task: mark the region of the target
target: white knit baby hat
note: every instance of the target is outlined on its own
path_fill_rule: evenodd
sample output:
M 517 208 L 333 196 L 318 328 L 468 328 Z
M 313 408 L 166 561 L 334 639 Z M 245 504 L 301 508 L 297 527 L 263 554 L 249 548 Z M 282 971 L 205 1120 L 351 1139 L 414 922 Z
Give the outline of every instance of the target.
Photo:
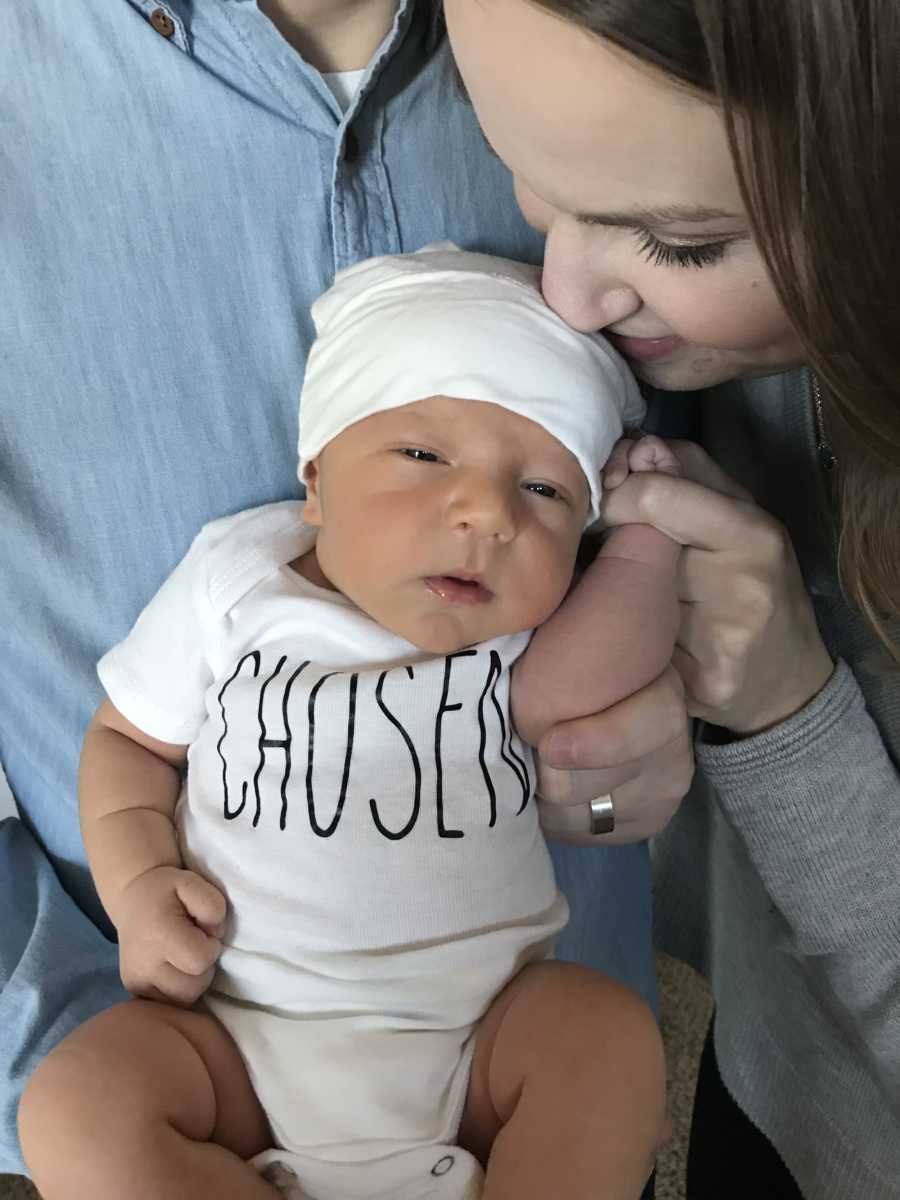
M 641 423 L 646 408 L 636 383 L 622 358 L 602 337 L 575 332 L 542 300 L 539 268 L 466 250 L 442 241 L 410 254 L 372 258 L 338 272 L 333 286 L 314 302 L 311 311 L 317 335 L 309 354 L 301 399 L 298 475 L 337 434 L 364 417 L 435 395 L 492 402 L 540 424 L 577 458 L 591 490 L 591 522 L 599 516 L 600 471 L 625 426 Z

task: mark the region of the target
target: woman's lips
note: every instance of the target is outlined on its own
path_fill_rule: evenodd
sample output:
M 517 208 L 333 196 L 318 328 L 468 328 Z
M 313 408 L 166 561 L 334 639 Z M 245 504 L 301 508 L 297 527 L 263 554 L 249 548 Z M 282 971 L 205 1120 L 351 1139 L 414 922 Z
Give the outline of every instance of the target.
M 447 603 L 459 605 L 474 605 L 486 603 L 492 599 L 493 593 L 476 580 L 466 580 L 452 576 L 431 576 L 424 579 L 426 588 L 433 594 Z
M 651 362 L 667 357 L 681 344 L 682 339 L 672 335 L 660 338 L 646 338 L 630 337 L 614 333 L 605 334 L 619 352 L 629 359 L 641 362 Z

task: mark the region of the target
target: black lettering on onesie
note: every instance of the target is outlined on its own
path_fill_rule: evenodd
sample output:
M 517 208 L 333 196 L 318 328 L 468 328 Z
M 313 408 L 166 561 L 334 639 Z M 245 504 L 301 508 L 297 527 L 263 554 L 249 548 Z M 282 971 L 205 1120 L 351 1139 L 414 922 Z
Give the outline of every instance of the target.
M 409 836 L 419 823 L 426 779 L 433 780 L 436 828 L 439 839 L 462 839 L 466 830 L 459 825 L 475 819 L 479 777 L 488 796 L 487 828 L 496 828 L 502 796 L 507 817 L 524 813 L 533 790 L 525 749 L 515 735 L 506 708 L 507 684 L 501 700 L 497 689 L 508 670 L 496 648 L 470 648 L 413 666 L 351 672 L 323 670 L 306 659 L 292 667 L 286 654 L 273 655 L 267 665 L 259 649 L 243 654 L 216 695 L 221 733 L 214 745 L 221 764 L 222 814 L 230 822 L 244 814 L 251 782 L 254 801 L 251 828 L 260 826 L 266 795 L 278 788 L 278 829 L 286 830 L 291 800 L 299 789 L 297 748 L 304 743 L 302 723 L 306 719 L 305 807 L 310 830 L 319 838 L 330 839 L 338 831 L 346 808 L 352 776 L 359 781 L 353 791 L 367 796 L 371 823 L 382 837 L 395 843 Z M 434 705 L 431 756 L 414 744 L 428 738 L 430 705 Z M 452 787 L 448 794 L 446 764 L 448 738 L 453 750 Z M 371 795 L 381 781 L 388 790 L 389 800 Z M 362 771 L 354 771 L 354 753 L 363 756 Z M 450 801 L 460 806 L 454 821 L 447 810 Z M 402 781 L 406 760 L 411 768 L 408 785 Z M 294 685 L 305 671 L 306 677 L 298 691 Z M 402 810 L 407 793 L 411 796 L 407 813 Z M 461 660 L 475 660 L 470 668 L 462 668 Z M 460 754 L 472 755 L 461 765 Z M 458 780 L 466 779 L 462 795 Z

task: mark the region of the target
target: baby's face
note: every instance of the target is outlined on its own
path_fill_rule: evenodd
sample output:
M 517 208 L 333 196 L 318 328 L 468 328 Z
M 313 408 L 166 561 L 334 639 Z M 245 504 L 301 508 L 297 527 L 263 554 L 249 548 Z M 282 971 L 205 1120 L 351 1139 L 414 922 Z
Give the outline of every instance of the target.
M 493 403 L 435 396 L 358 421 L 331 442 L 308 471 L 305 519 L 320 528 L 315 551 L 299 564 L 303 572 L 331 584 L 379 623 L 422 649 L 439 654 L 536 626 L 552 613 L 566 594 L 590 502 L 589 487 L 575 456 L 540 426 Z

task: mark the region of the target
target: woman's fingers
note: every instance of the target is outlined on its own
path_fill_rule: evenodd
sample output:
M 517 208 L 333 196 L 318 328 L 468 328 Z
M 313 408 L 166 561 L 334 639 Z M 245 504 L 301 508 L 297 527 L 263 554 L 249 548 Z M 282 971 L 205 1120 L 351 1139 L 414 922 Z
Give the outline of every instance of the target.
M 675 739 L 683 732 L 686 718 L 682 682 L 671 666 L 649 685 L 602 712 L 557 725 L 542 738 L 538 749 L 542 760 L 553 767 L 579 770 L 618 767 L 628 764 L 639 764 L 641 760 Z
M 634 473 L 618 487 L 604 494 L 602 509 L 603 522 L 609 527 L 632 523 L 652 525 L 679 543 L 700 549 L 719 550 L 737 545 L 758 522 L 763 527 L 768 518 L 749 501 L 722 494 L 692 480 L 659 473 Z
M 690 478 L 675 478 L 661 474 L 631 475 L 620 487 L 604 496 L 604 519 L 611 525 L 633 522 L 652 524 L 683 547 L 678 575 L 680 621 L 675 662 L 686 687 L 688 712 L 738 733 L 753 734 L 779 723 L 803 707 L 827 682 L 833 665 L 822 640 L 789 536 L 780 523 L 750 501 L 700 450 L 681 450 L 693 474 L 730 491 L 715 490 Z
M 552 768 L 543 756 L 538 759 L 538 789 L 543 826 L 550 835 L 583 842 L 612 844 L 644 839 L 662 830 L 688 789 L 693 771 L 692 747 L 681 679 L 671 666 L 652 684 L 603 712 L 561 725 L 548 733 L 541 745 L 552 749 Z M 615 833 L 598 837 L 587 836 L 589 828 L 589 800 L 608 793 L 613 795 L 616 815 Z M 576 769 L 558 769 L 565 763 Z
M 725 473 L 701 446 L 692 441 L 673 439 L 668 444 L 678 460 L 683 478 L 716 491 L 724 495 L 753 504 L 753 497 L 749 491 Z
M 556 772 L 545 767 L 540 771 L 539 788 L 547 787 L 548 795 L 539 790 L 538 802 L 542 825 L 547 836 L 579 844 L 604 845 L 624 844 L 652 837 L 661 831 L 676 812 L 689 787 L 693 773 L 693 758 L 691 742 L 686 724 L 684 734 L 645 758 L 635 774 L 635 764 L 595 771 Z M 612 795 L 615 813 L 615 830 L 607 835 L 590 835 L 590 800 L 606 795 Z

